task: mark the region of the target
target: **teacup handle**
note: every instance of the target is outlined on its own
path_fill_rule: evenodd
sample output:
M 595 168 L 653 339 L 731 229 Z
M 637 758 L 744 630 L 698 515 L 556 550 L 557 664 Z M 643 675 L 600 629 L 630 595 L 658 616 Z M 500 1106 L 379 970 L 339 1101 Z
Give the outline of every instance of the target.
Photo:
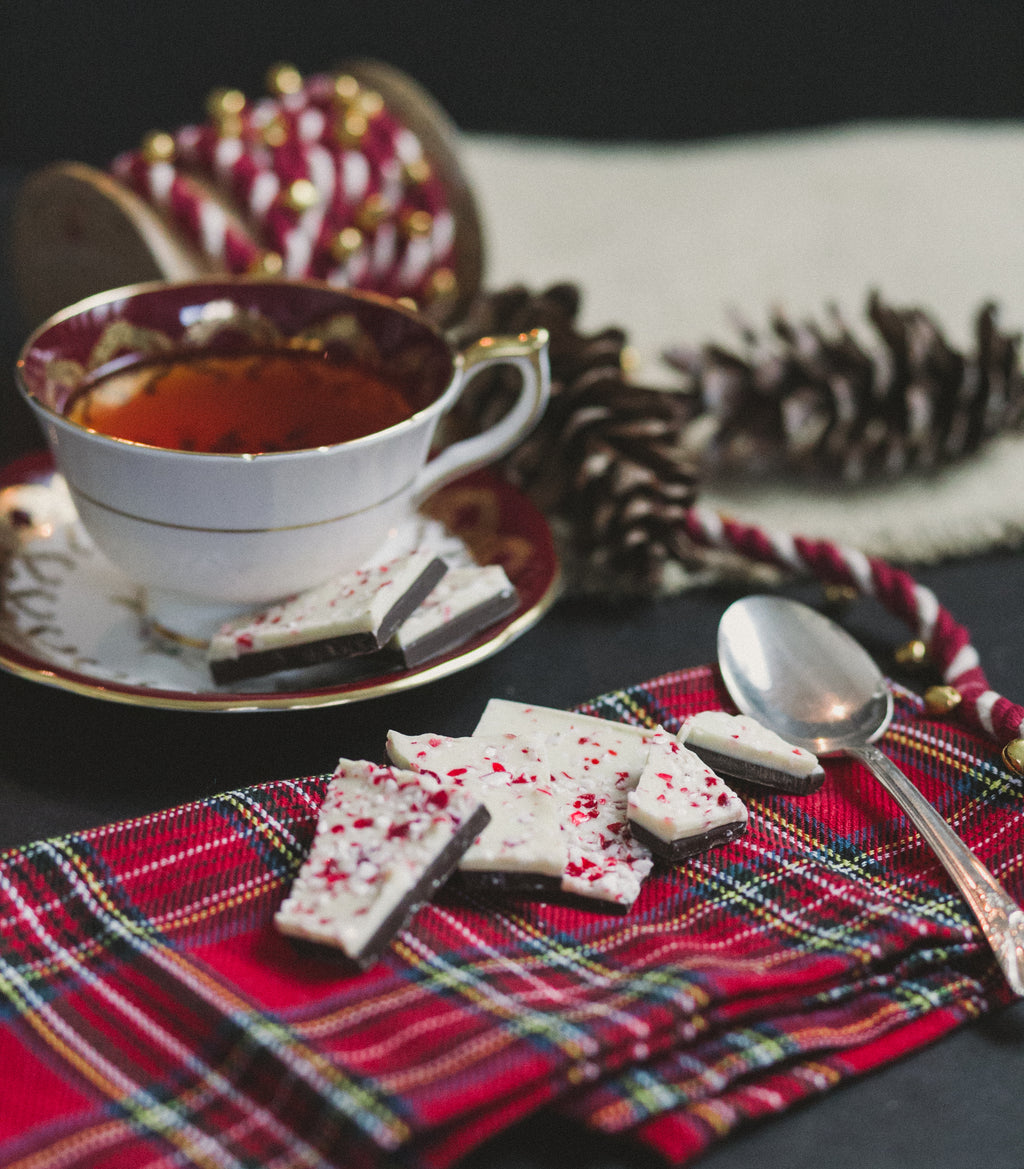
M 428 462 L 417 478 L 413 490 L 413 502 L 417 504 L 444 485 L 465 474 L 496 459 L 514 447 L 538 422 L 546 407 L 550 389 L 550 376 L 548 354 L 548 333 L 541 328 L 524 335 L 485 337 L 469 346 L 462 354 L 461 390 L 472 376 L 491 366 L 506 364 L 516 366 L 522 374 L 522 383 L 516 403 L 495 425 L 474 436 L 453 443 Z

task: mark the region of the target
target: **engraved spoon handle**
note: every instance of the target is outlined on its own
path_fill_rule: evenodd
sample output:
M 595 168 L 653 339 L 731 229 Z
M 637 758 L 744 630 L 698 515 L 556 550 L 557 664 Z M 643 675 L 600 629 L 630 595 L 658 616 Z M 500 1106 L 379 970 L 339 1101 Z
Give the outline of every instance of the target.
M 1024 996 L 1024 912 L 1002 887 L 993 875 L 955 833 L 946 821 L 895 764 L 875 744 L 847 745 L 844 750 L 865 764 L 902 809 L 932 849 L 957 886 L 975 915 L 1011 987 L 1017 995 Z

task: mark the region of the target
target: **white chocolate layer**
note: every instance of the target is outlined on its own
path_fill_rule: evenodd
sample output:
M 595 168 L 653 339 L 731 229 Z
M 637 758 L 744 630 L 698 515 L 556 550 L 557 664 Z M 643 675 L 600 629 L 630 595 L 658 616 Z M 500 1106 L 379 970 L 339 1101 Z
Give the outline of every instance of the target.
M 433 774 L 439 781 L 464 786 L 486 805 L 492 820 L 459 861 L 460 869 L 473 871 L 533 873 L 559 878 L 567 861 L 566 841 L 559 820 L 560 808 L 552 787 L 550 770 L 539 741 L 532 741 L 513 735 L 455 738 L 436 735 L 406 736 L 390 730 L 387 741 L 388 756 L 398 765 L 422 774 Z
M 686 718 L 680 729 L 679 740 L 691 748 L 703 748 L 743 761 L 775 769 L 789 775 L 803 777 L 810 775 L 819 765 L 818 759 L 813 753 L 788 742 L 749 716 L 735 715 L 719 711 L 704 711 Z
M 666 843 L 701 835 L 730 824 L 746 824 L 748 810 L 739 798 L 718 775 L 673 736 L 660 729 L 651 742 L 647 761 L 636 787 L 628 796 L 629 818 Z
M 628 826 L 628 799 L 646 763 L 652 732 L 608 720 L 494 698 L 488 704 L 473 734 L 489 736 L 503 733 L 542 736 L 549 761 L 555 789 L 560 799 L 569 855 L 562 882 L 563 891 L 580 897 L 610 902 L 625 908 L 634 902 L 653 864 L 649 851 L 631 837 Z
M 430 867 L 452 842 L 461 826 L 475 814 L 481 803 L 473 793 L 456 785 L 441 783 L 434 777 L 365 762 L 341 759 L 333 775 L 320 811 L 311 850 L 274 920 L 277 928 L 288 935 L 337 946 L 357 962 L 404 900 L 418 889 Z M 393 923 L 393 934 L 404 924 L 404 920 Z

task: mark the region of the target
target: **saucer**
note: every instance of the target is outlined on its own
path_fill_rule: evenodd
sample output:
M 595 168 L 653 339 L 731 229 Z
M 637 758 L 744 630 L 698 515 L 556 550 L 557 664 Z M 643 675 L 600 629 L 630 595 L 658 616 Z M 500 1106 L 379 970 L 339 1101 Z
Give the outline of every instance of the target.
M 80 524 L 62 477 L 56 473 L 48 454 L 29 455 L 0 470 L 0 666 L 21 677 L 96 698 L 135 705 L 196 711 L 245 711 L 307 708 L 361 701 L 422 685 L 463 669 L 499 651 L 540 620 L 557 596 L 560 572 L 547 520 L 522 493 L 489 471 L 478 471 L 442 489 L 424 503 L 423 511 L 443 523 L 466 544 L 479 564 L 500 563 L 516 588 L 521 603 L 512 613 L 450 653 L 415 668 L 370 674 L 358 662 L 330 663 L 218 688 L 212 681 L 201 652 L 149 637 L 143 615 L 142 591 L 96 549 Z

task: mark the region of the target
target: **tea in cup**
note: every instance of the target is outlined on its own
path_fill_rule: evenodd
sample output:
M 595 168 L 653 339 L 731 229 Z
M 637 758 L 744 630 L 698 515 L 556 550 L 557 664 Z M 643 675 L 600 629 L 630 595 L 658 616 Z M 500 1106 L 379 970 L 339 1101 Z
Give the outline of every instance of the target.
M 113 564 L 146 589 L 147 610 L 161 625 L 200 637 L 226 616 L 301 591 L 362 564 L 431 492 L 510 450 L 531 430 L 545 409 L 549 390 L 546 334 L 486 338 L 457 352 L 431 323 L 396 301 L 314 282 L 217 278 L 206 281 L 145 285 L 103 293 L 65 309 L 35 330 L 22 349 L 16 369 L 19 387 L 38 419 L 88 535 Z M 513 365 L 522 378 L 514 406 L 491 428 L 432 453 L 439 422 L 452 409 L 471 375 L 496 363 Z

